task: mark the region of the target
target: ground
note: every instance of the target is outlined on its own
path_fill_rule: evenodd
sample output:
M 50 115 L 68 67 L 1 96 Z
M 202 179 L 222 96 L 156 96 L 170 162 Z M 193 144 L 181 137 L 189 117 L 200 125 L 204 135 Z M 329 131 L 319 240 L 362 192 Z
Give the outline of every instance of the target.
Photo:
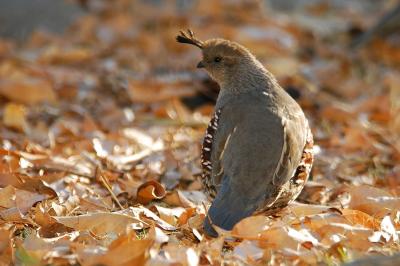
M 113 1 L 90 0 L 78 1 L 82 9 L 64 33 L 34 28 L 31 34 L 17 40 L 4 37 L 0 42 L 0 264 L 5 265 L 77 265 L 257 265 L 337 265 L 373 256 L 369 262 L 384 260 L 376 255 L 382 255 L 396 265 L 400 259 L 392 254 L 400 251 L 399 231 L 400 227 L 400 55 L 398 31 L 383 30 L 367 42 L 356 42 L 358 37 L 372 27 L 389 10 L 395 7 L 393 1 L 299 1 L 297 6 L 281 5 L 279 1 L 169 1 Z M 249 48 L 276 77 L 280 83 L 300 104 L 308 117 L 315 139 L 315 163 L 311 178 L 297 201 L 273 216 L 252 216 L 238 223 L 231 232 L 220 232 L 220 238 L 212 239 L 203 234 L 202 225 L 209 203 L 201 189 L 199 157 L 202 139 L 219 89 L 203 71 L 194 68 L 200 59 L 200 51 L 174 42 L 178 30 L 193 29 L 200 39 L 221 37 L 236 41 Z

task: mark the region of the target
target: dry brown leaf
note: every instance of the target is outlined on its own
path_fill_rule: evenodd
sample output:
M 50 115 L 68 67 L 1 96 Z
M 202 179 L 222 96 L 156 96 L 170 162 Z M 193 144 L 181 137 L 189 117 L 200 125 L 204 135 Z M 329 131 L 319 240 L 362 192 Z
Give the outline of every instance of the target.
M 191 96 L 195 94 L 195 90 L 188 84 L 178 84 L 180 83 L 165 84 L 152 80 L 147 80 L 143 81 L 130 79 L 128 83 L 128 91 L 131 101 L 137 103 L 151 103 L 168 100 L 177 97 L 184 97 Z
M 151 228 L 147 238 L 139 240 L 133 230 L 119 237 L 108 246 L 107 250 L 97 248 L 86 248 L 83 246 L 77 246 L 78 260 L 83 265 L 118 265 L 122 266 L 135 265 L 145 265 L 148 256 L 149 256 L 148 252 L 155 239 L 155 235 L 154 228 Z
M 176 227 L 173 226 L 159 218 L 155 213 L 144 207 L 141 206 L 137 207 L 130 207 L 126 209 L 122 210 L 116 213 L 126 214 L 135 217 L 137 217 L 149 224 L 156 223 L 154 224 L 165 230 L 170 231 L 176 230 Z
M 351 222 L 352 225 L 357 226 L 355 225 L 360 225 L 366 228 L 373 229 L 378 229 L 379 227 L 379 220 L 361 211 L 348 209 L 343 209 L 342 212 L 344 217 Z
M 268 249 L 279 250 L 287 248 L 287 249 L 291 249 L 296 250 L 298 247 L 299 243 L 296 239 L 289 236 L 288 233 L 288 227 L 280 226 L 282 227 L 277 227 L 271 228 L 260 233 L 259 237 L 260 241 L 259 242 L 259 246 L 264 249 Z
M 165 197 L 166 193 L 164 186 L 157 181 L 155 180 L 150 180 L 140 185 L 137 191 L 137 201 L 142 204 L 146 204 L 150 202 L 155 199 L 161 199 Z
M 46 49 L 38 60 L 43 63 L 56 64 L 75 64 L 84 63 L 92 60 L 94 55 L 92 51 L 88 49 L 75 47 L 73 48 L 66 49 L 56 46 L 51 46 Z
M 295 216 L 302 217 L 310 215 L 318 214 L 326 212 L 329 210 L 329 206 L 322 205 L 318 205 L 304 204 L 296 202 L 292 202 L 287 208 L 288 212 L 293 213 Z
M 3 121 L 4 125 L 11 128 L 17 129 L 21 131 L 26 131 L 28 126 L 28 124 L 26 118 L 27 113 L 26 110 L 25 106 L 17 104 L 12 103 L 8 103 L 4 108 Z
M 321 112 L 321 116 L 325 119 L 329 120 L 333 122 L 341 123 L 345 123 L 350 120 L 354 119 L 355 115 L 350 111 L 352 110 L 347 110 L 344 106 L 336 105 L 327 105 L 329 106 L 325 106 Z
M 0 208 L 9 208 L 16 207 L 15 198 L 15 188 L 12 186 L 9 185 L 3 188 L 0 188 Z
M 380 226 L 380 231 L 375 231 L 373 235 L 368 238 L 371 242 L 380 242 L 381 239 L 384 239 L 388 243 L 391 239 L 394 243 L 399 242 L 399 234 L 396 230 L 396 229 L 391 220 L 390 216 L 385 216 L 382 220 Z
M 259 234 L 266 230 L 270 227 L 271 222 L 269 218 L 265 216 L 259 215 L 255 216 L 251 216 L 242 220 L 234 226 L 231 233 L 233 237 L 234 236 L 239 238 L 250 239 L 258 239 Z
M 350 50 L 347 43 L 361 30 L 365 29 L 391 6 L 373 3 L 374 15 L 363 5 L 352 6 L 354 1 L 347 1 L 344 8 L 326 4 L 296 3 L 287 10 L 291 15 L 280 20 L 275 4 L 268 4 L 266 9 L 256 1 L 200 1 L 194 5 L 177 5 L 175 1 L 85 1 L 77 1 L 87 9 L 86 15 L 74 21 L 72 29 L 61 34 L 37 33 L 21 43 L 0 40 L 0 221 L 0 265 L 214 265 L 233 264 L 256 265 L 339 265 L 370 253 L 391 254 L 399 251 L 400 205 L 398 90 L 400 84 L 397 66 L 400 62 L 395 35 L 377 37 L 369 48 Z M 206 124 L 213 111 L 219 88 L 205 73 L 194 69 L 202 51 L 175 42 L 174 35 L 189 25 L 197 25 L 195 31 L 199 39 L 222 37 L 242 43 L 274 74 L 281 85 L 302 105 L 314 133 L 316 157 L 312 175 L 313 183 L 308 183 L 298 200 L 307 204 L 292 203 L 272 216 L 253 216 L 241 221 L 230 232 L 216 228 L 221 235 L 214 240 L 204 235 L 203 224 L 209 200 L 201 190 L 199 154 Z M 116 211 L 118 201 L 122 210 Z M 168 187 L 168 194 L 160 183 Z
M 0 228 L 0 264 L 6 265 L 11 261 L 12 255 L 12 250 L 11 239 L 10 230 L 9 230 L 6 228 Z
M 348 189 L 351 199 L 349 204 L 349 208 L 352 209 L 359 210 L 368 214 L 375 218 L 382 218 L 387 214 L 399 208 L 400 204 L 400 198 L 394 197 L 389 193 L 381 189 L 365 185 L 361 186 L 354 186 Z
M 42 201 L 48 198 L 50 198 L 46 195 L 45 195 L 37 193 L 24 190 L 17 189 L 15 193 L 16 199 L 16 205 L 20 212 L 24 215 L 28 212 L 35 203 Z
M 160 256 L 153 259 L 149 261 L 149 265 L 172 265 L 179 264 L 185 266 L 199 265 L 199 255 L 197 250 L 191 247 L 182 247 L 181 245 L 170 243 L 163 248 L 166 255 L 164 258 Z
M 237 245 L 234 249 L 233 254 L 239 258 L 243 261 L 247 261 L 249 263 L 255 263 L 255 261 L 262 258 L 264 254 L 265 250 L 258 247 L 257 242 L 258 241 L 252 241 L 246 240 Z
M 19 183 L 14 186 L 18 189 L 40 194 L 45 195 L 49 198 L 53 198 L 58 196 L 56 192 L 42 181 L 39 177 L 28 177 L 20 175 L 19 174 L 18 179 Z
M 338 224 L 347 224 L 349 225 L 350 223 L 346 218 L 339 214 L 335 212 L 328 212 L 330 213 L 326 213 L 311 215 L 305 216 L 300 218 L 300 222 L 294 222 L 291 226 L 299 230 L 305 226 L 313 232 L 317 230 L 323 226 L 328 225 L 333 223 Z
M 15 174 L 5 173 L 0 173 L 0 185 L 1 187 L 5 187 L 9 185 L 14 186 L 14 187 L 18 185 L 19 185 L 20 181 L 18 179 Z M 15 167 L 11 167 L 9 168 L 13 168 Z
M 21 213 L 17 207 L 14 207 L 10 208 L 3 210 L 0 211 L 0 218 L 5 221 L 18 223 L 22 223 L 27 222 L 24 218 Z
M 171 208 L 167 208 L 156 205 L 153 205 L 151 209 L 158 213 L 159 217 L 163 220 L 174 226 L 175 226 L 179 225 L 178 218 L 183 215 L 186 211 L 185 209 L 181 207 Z
M 178 219 L 178 223 L 180 226 L 185 224 L 189 222 L 188 221 L 196 212 L 196 208 L 186 208 L 184 212 L 180 215 Z
M 173 206 L 178 206 L 186 208 L 190 208 L 194 207 L 194 204 L 186 198 L 182 192 L 178 190 L 174 190 L 174 191 L 167 193 L 167 194 L 163 200 L 166 203 Z
M 48 81 L 43 79 L 26 78 L 22 80 L 6 80 L 0 81 L 0 94 L 9 99 L 13 101 L 25 104 L 31 105 L 38 104 L 43 102 L 56 103 L 58 98 L 53 90 L 52 84 Z
M 391 110 L 390 108 L 391 116 L 391 122 L 389 125 L 391 129 L 393 132 L 393 134 L 399 136 L 400 134 L 400 115 L 399 117 L 400 109 L 400 81 L 399 74 L 397 73 L 393 73 L 393 74 L 388 76 L 386 82 L 387 82 L 390 89 L 390 98 Z M 400 142 L 399 138 L 395 138 L 395 144 L 398 152 L 400 153 Z
M 95 213 L 91 213 L 77 216 L 59 216 L 61 217 L 53 216 L 53 218 L 58 222 L 68 227 L 73 228 L 76 230 L 85 231 L 89 231 L 98 236 L 109 234 L 115 234 L 119 235 L 126 231 L 128 225 L 135 229 L 141 229 L 145 227 L 145 223 L 137 217 L 132 216 L 116 212 L 112 213 L 108 212 L 99 212 Z

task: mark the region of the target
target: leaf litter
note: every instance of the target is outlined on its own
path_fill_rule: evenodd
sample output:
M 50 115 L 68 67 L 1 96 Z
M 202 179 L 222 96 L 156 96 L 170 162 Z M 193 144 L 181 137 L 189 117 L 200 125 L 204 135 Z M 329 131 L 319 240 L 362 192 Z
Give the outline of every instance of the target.
M 90 0 L 91 5 L 100 4 L 76 22 L 69 32 L 58 36 L 36 31 L 26 43 L 18 46 L 8 40 L 0 39 L 0 135 L 0 264 L 37 265 L 41 264 L 62 265 L 243 265 L 337 265 L 368 256 L 393 254 L 400 251 L 399 235 L 400 225 L 400 122 L 399 118 L 400 82 L 399 57 L 391 56 L 394 48 L 390 38 L 382 38 L 357 52 L 347 47 L 351 27 L 366 27 L 377 14 L 362 9 L 346 10 L 331 6 L 311 5 L 291 18 L 262 6 L 258 2 L 202 1 L 179 8 L 172 2 L 154 3 L 122 0 L 115 3 Z M 199 160 L 201 140 L 215 101 L 215 87 L 205 74 L 193 69 L 200 55 L 174 42 L 177 31 L 191 27 L 201 38 L 224 37 L 240 42 L 252 50 L 302 106 L 311 124 L 317 146 L 313 176 L 296 202 L 272 216 L 252 216 L 241 221 L 230 231 L 220 231 L 220 237 L 212 239 L 204 235 L 202 228 L 209 202 L 201 190 Z M 316 27 L 316 22 L 323 22 L 326 27 Z M 325 20 L 326 11 L 330 10 L 330 19 Z

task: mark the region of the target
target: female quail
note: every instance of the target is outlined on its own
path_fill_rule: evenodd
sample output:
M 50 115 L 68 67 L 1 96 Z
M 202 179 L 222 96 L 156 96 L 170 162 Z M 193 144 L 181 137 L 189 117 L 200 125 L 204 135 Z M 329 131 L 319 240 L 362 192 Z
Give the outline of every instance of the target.
M 240 220 L 255 213 L 270 213 L 285 206 L 299 195 L 309 175 L 313 160 L 312 147 L 313 141 L 307 120 L 301 108 L 280 86 L 276 80 L 248 50 L 237 43 L 222 39 L 198 40 L 190 29 L 186 33 L 181 31 L 177 38 L 177 42 L 195 45 L 202 50 L 203 60 L 198 63 L 197 68 L 204 68 L 215 81 L 219 83 L 221 89 L 216 103 L 214 115 L 207 129 L 203 144 L 202 159 L 203 174 L 202 179 L 206 191 L 213 200 L 204 223 L 205 232 L 213 237 L 218 235 L 212 226 L 214 225 L 229 231 Z

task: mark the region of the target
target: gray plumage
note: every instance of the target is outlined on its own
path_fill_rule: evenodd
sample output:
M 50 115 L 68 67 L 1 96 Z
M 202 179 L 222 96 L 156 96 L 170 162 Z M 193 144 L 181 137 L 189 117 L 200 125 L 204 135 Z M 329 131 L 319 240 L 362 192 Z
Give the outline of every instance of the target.
M 285 205 L 296 197 L 304 184 L 305 180 L 301 180 L 297 186 L 294 177 L 303 161 L 306 144 L 310 137 L 310 133 L 307 121 L 300 107 L 278 84 L 275 79 L 248 50 L 236 43 L 220 39 L 215 39 L 202 42 L 195 38 L 192 32 L 189 36 L 181 32 L 179 42 L 183 38 L 194 39 L 193 43 L 203 50 L 203 59 L 197 67 L 204 67 L 213 78 L 219 83 L 221 90 L 215 107 L 216 113 L 209 126 L 203 146 L 202 162 L 204 170 L 203 182 L 211 197 L 215 196 L 204 223 L 204 229 L 210 236 L 218 236 L 212 224 L 227 230 L 231 229 L 240 220 L 258 211 Z M 307 167 L 306 180 L 311 166 Z M 191 43 L 185 39 L 183 43 Z

